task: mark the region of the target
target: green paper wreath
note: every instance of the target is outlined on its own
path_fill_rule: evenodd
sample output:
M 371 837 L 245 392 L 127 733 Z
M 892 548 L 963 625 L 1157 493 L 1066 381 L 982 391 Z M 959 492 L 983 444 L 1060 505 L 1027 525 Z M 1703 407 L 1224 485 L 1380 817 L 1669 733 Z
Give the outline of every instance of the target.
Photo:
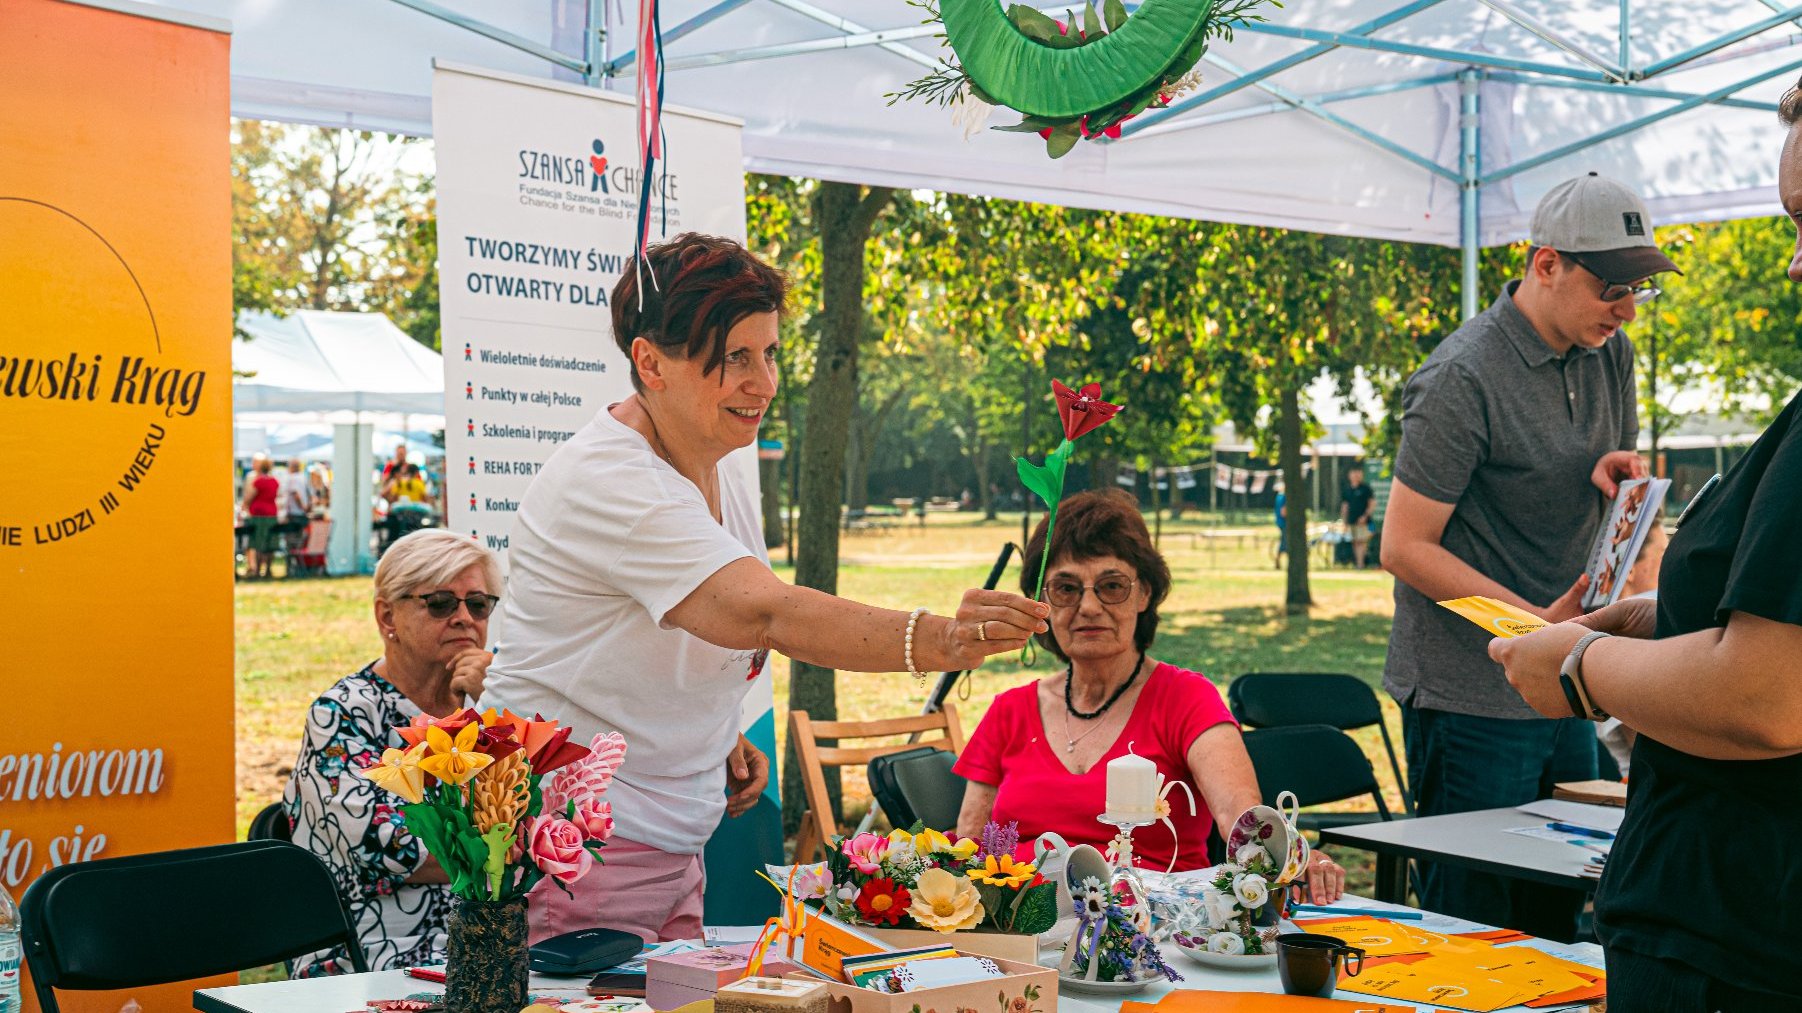
M 1214 38 L 1231 39 L 1233 25 L 1262 18 L 1255 9 L 1272 0 L 1145 0 L 1129 18 L 1121 0 L 1106 0 L 1099 15 L 1092 0 L 1088 0 L 1079 23 L 1073 9 L 1064 23 L 1020 3 L 1003 10 L 996 0 L 917 0 L 928 13 L 927 23 L 938 22 L 957 62 L 943 60 L 935 73 L 915 81 L 889 98 L 924 99 L 948 106 L 968 95 L 988 104 L 1006 107 L 1022 114 L 1021 122 L 998 130 L 1041 133 L 1052 158 L 1062 157 L 1081 139 L 1119 136 L 1119 124 L 1149 108 L 1163 107 L 1184 84 Z

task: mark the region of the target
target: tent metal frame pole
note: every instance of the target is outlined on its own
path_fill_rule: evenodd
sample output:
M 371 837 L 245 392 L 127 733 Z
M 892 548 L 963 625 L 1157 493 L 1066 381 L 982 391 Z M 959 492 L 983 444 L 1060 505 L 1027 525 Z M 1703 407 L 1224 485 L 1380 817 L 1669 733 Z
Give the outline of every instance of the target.
M 1729 84 L 1709 93 L 1692 97 L 1664 110 L 1627 122 L 1583 140 L 1562 146 L 1518 162 L 1483 176 L 1480 183 L 1486 185 L 1567 156 L 1576 152 L 1637 130 L 1733 94 L 1771 78 L 1792 73 L 1802 68 L 1802 60 L 1796 60 Z
M 1485 75 L 1487 80 L 1539 87 L 1598 92 L 1632 97 L 1677 100 L 1697 99 L 1697 93 L 1664 89 L 1639 85 L 1622 85 L 1566 80 L 1551 80 L 1541 77 L 1502 72 L 1490 72 Z M 1729 97 L 1712 99 L 1712 105 L 1775 113 L 1776 103 Z
M 1233 26 L 1235 31 L 1315 42 L 1333 43 L 1341 46 L 1401 54 L 1463 65 L 1469 65 L 1602 82 L 1611 79 L 1601 72 L 1519 59 L 1491 54 L 1422 46 L 1354 36 L 1344 32 L 1333 32 L 1260 22 L 1249 22 Z
M 1459 73 L 1460 103 L 1460 197 L 1461 299 L 1462 319 L 1469 320 L 1479 312 L 1480 216 L 1480 194 L 1483 183 L 1480 174 L 1480 74 L 1472 68 Z
M 1794 6 L 1778 12 L 1760 21 L 1725 34 L 1700 45 L 1649 65 L 1635 77 L 1644 79 L 1666 73 L 1678 67 L 1779 26 L 1792 22 L 1802 15 L 1802 6 Z
M 1532 16 L 1504 0 L 1477 0 L 1531 34 L 1578 60 L 1600 71 L 1613 80 L 1626 81 L 1626 73 L 1622 67 L 1612 64 L 1562 35 Z
M 1632 71 L 1630 53 L 1630 0 L 1619 0 L 1618 39 L 1618 62 L 1621 69 L 1631 75 Z M 1777 0 L 1767 0 L 1774 4 Z
M 722 0 L 713 6 L 663 33 L 663 40 L 666 46 L 736 10 L 750 2 L 750 0 Z M 638 57 L 636 50 L 628 50 L 619 57 L 606 59 L 602 69 L 606 77 L 617 76 L 622 70 L 635 64 Z
M 390 0 L 396 3 L 534 56 L 588 78 L 590 65 L 583 60 L 571 57 L 547 46 L 474 18 L 453 11 L 429 0 Z
M 1201 115 L 1186 116 L 1173 122 L 1153 123 L 1137 130 L 1123 129 L 1121 140 L 1126 140 L 1135 133 L 1145 137 L 1161 136 L 1186 130 L 1267 115 L 1297 111 L 1298 107 L 1288 102 L 1274 101 L 1266 104 Z M 1312 100 L 1323 105 L 1453 83 L 1457 80 L 1456 72 L 1319 94 Z M 1119 142 L 1103 137 L 1097 143 L 1110 144 Z M 1124 125 L 1129 128 L 1136 126 L 1136 120 Z
M 587 0 L 586 27 L 584 34 L 584 56 L 587 66 L 583 76 L 586 83 L 592 87 L 601 87 L 606 77 L 607 18 L 605 0 Z
M 1380 149 L 1437 175 L 1455 181 L 1459 179 L 1458 174 L 1436 162 L 1322 107 L 1318 102 L 1267 81 L 1262 81 L 1253 86 Z M 1212 52 L 1204 53 L 1204 60 L 1234 75 L 1245 73 L 1242 67 Z
M 1300 52 L 1265 65 L 1246 75 L 1175 103 L 1165 109 L 1145 114 L 1123 126 L 1123 135 L 1134 133 L 1212 102 L 1258 82 L 1332 52 L 1338 48 L 1337 44 L 1326 43 L 1313 46 Z M 1347 35 L 1366 36 L 1439 4 L 1444 0 L 1416 0 L 1411 3 L 1349 29 Z

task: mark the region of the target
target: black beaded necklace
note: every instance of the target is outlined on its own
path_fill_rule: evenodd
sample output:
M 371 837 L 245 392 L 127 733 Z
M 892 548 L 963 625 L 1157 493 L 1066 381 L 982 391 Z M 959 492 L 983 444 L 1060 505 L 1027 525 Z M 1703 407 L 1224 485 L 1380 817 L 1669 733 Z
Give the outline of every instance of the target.
M 1070 715 L 1083 720 L 1091 720 L 1101 717 L 1111 708 L 1136 681 L 1145 660 L 1146 655 L 1141 651 L 1137 664 L 1129 677 L 1097 710 L 1087 713 L 1078 710 L 1074 707 L 1072 690 L 1073 676 L 1073 666 L 1067 668 L 1064 696 L 1067 711 Z

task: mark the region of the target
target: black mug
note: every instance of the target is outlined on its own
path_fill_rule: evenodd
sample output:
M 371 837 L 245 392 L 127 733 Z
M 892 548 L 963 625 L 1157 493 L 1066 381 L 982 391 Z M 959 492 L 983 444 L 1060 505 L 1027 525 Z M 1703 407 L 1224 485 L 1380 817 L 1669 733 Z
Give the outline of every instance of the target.
M 1365 952 L 1336 937 L 1306 933 L 1287 933 L 1276 936 L 1277 964 L 1284 992 L 1288 994 L 1330 999 L 1335 992 L 1339 969 L 1342 961 L 1348 975 L 1356 977 L 1360 972 Z

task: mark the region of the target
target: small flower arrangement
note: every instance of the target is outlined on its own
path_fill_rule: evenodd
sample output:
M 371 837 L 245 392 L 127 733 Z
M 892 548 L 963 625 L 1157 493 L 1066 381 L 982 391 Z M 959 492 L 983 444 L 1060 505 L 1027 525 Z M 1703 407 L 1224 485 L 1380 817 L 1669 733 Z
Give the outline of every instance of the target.
M 625 754 L 626 742 L 618 733 L 597 734 L 588 747 L 569 741 L 573 729 L 538 716 L 529 720 L 507 711 L 466 709 L 440 719 L 422 715 L 397 731 L 406 747 L 386 749 L 377 763 L 357 773 L 408 802 L 399 808 L 406 825 L 444 869 L 454 895 L 465 900 L 506 901 L 523 896 L 546 875 L 565 889 L 601 861 L 599 851 L 613 832 L 611 805 L 601 799 Z
M 1088 978 L 1091 960 L 1098 964 L 1094 980 L 1105 982 L 1145 981 L 1160 976 L 1172 982 L 1181 981 L 1183 977 L 1165 962 L 1155 943 L 1149 906 L 1135 902 L 1127 884 L 1118 881 L 1112 889 L 1096 877 L 1087 877 L 1073 888 L 1072 896 L 1080 926 L 1070 944 L 1074 948 L 1069 972 L 1072 977 Z
M 884 836 L 873 833 L 834 838 L 825 864 L 797 870 L 792 891 L 799 900 L 819 900 L 829 914 L 848 923 L 883 928 L 919 928 L 941 932 L 980 931 L 1037 934 L 1048 930 L 1056 923 L 1056 888 L 1029 863 L 1015 861 L 1018 825 L 989 823 L 979 840 L 965 838 L 954 841 L 943 832 L 918 826 Z
M 1261 844 L 1247 843 L 1239 848 L 1232 861 L 1219 866 L 1201 901 L 1208 931 L 1204 934 L 1179 931 L 1173 935 L 1179 945 L 1225 955 L 1263 955 L 1271 952 L 1277 929 L 1274 918 L 1260 918 L 1264 908 L 1285 888 L 1279 882 L 1280 871 Z M 1257 925 L 1258 921 L 1269 921 L 1268 925 Z

